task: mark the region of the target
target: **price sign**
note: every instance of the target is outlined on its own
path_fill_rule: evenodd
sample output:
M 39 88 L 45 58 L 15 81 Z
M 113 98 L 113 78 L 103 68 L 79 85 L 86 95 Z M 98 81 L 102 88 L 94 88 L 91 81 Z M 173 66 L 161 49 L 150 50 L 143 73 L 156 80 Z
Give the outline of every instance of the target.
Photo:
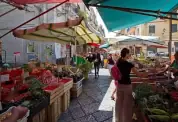
M 20 56 L 20 52 L 14 52 L 14 56 Z
M 9 74 L 5 74 L 7 75 L 0 75 L 0 82 L 10 81 L 9 80 Z

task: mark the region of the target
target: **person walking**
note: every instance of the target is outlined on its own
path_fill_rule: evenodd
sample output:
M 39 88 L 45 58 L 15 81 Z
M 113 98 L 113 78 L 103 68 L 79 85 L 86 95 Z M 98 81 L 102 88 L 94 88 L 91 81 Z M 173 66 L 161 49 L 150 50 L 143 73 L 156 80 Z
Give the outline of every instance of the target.
M 101 66 L 103 69 L 104 65 L 104 58 L 103 54 L 100 54 L 101 62 Z
M 125 48 L 121 50 L 121 56 L 117 62 L 117 66 L 120 71 L 121 75 L 121 80 L 118 80 L 117 92 L 115 108 L 115 112 L 116 122 L 132 122 L 132 115 L 133 115 L 132 111 L 133 103 L 132 92 L 132 88 L 130 76 L 131 71 L 137 75 L 139 77 L 148 77 L 148 74 L 146 73 L 141 73 L 137 71 L 133 64 L 127 61 L 130 58 L 129 49 Z
M 109 54 L 108 60 L 107 65 L 108 63 L 108 67 L 110 74 L 111 77 L 111 69 L 114 65 L 115 63 L 112 57 L 112 54 Z
M 89 51 L 87 58 L 86 56 L 86 60 L 90 62 L 91 64 L 93 61 L 93 54 L 90 52 Z M 92 69 L 88 72 L 91 74 L 92 73 Z M 92 68 L 93 68 L 93 67 L 92 66 Z
M 97 51 L 93 56 L 94 64 L 95 74 L 95 78 L 99 77 L 99 72 L 101 61 L 101 57 L 99 52 Z
M 93 61 L 93 56 L 91 52 L 89 52 L 88 56 L 86 58 L 91 64 Z

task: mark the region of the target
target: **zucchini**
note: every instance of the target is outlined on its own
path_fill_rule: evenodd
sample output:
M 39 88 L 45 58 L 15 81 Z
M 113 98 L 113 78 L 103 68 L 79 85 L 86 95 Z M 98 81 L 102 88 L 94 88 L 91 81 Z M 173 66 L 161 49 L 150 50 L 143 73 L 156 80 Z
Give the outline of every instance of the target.
M 149 115 L 149 118 L 161 121 L 162 122 L 170 122 L 171 118 L 169 116 L 165 115 Z
M 170 117 L 174 120 L 178 120 L 178 113 L 174 114 Z
M 169 113 L 163 110 L 154 108 L 149 108 L 147 109 L 150 113 L 158 115 L 165 115 L 169 116 Z

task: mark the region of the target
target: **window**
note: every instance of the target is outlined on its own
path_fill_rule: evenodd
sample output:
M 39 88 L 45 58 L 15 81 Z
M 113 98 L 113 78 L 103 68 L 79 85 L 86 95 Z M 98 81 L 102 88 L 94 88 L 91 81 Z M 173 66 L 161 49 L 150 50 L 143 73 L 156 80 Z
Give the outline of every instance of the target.
M 155 33 L 155 25 L 149 25 L 149 31 L 150 35 L 151 33 Z
M 137 35 L 139 35 L 140 34 L 139 29 L 138 27 L 137 29 Z
M 172 33 L 177 32 L 177 24 L 172 24 Z

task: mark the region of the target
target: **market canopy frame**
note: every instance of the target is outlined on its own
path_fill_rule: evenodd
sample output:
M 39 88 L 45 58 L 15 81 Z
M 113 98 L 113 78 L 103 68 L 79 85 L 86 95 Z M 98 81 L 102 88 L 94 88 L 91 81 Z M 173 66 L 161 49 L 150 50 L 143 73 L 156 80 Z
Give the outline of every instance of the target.
M 63 44 L 67 44 L 80 45 L 90 43 L 97 43 L 97 44 L 101 43 L 102 39 L 98 36 L 87 29 L 83 20 L 83 18 L 78 18 L 74 20 L 69 20 L 65 22 L 57 23 L 50 23 L 42 24 L 33 28 L 25 29 L 21 29 L 13 31 L 13 35 L 16 37 L 28 40 L 40 41 L 49 42 L 55 42 Z
M 165 14 L 161 14 L 160 11 L 165 11 L 167 12 L 173 10 L 177 7 L 178 7 L 178 1 L 176 0 L 168 0 L 170 1 L 164 0 L 157 0 L 155 3 L 155 0 L 136 0 L 138 1 L 132 0 L 126 0 L 128 1 L 122 0 L 84 0 L 84 1 L 86 5 L 98 7 L 99 8 L 97 8 L 108 30 L 108 31 L 112 31 L 119 30 L 137 25 L 151 21 L 156 19 L 160 17 L 161 16 L 166 18 L 167 15 Z M 152 14 L 149 12 L 143 13 L 145 12 L 132 11 L 128 9 L 128 8 L 148 10 L 157 11 L 156 13 Z M 120 11 L 119 11 L 115 9 L 107 8 L 106 6 L 119 7 L 120 9 Z M 129 10 L 124 10 L 124 8 L 126 8 Z M 101 7 L 101 6 L 105 6 L 105 7 Z M 122 9 L 120 8 L 123 7 Z M 99 6 L 98 4 L 99 2 Z
M 151 47 L 162 48 L 167 48 L 168 46 L 164 44 L 166 42 L 159 40 L 159 37 L 153 36 L 139 36 L 132 35 L 128 36 L 120 36 L 110 39 L 109 38 L 109 43 L 115 44 L 113 43 L 119 43 L 121 45 L 139 45 L 141 44 L 146 45 Z
M 35 4 L 39 4 L 46 3 L 44 4 L 57 3 L 61 3 L 65 1 L 66 0 L 1 0 L 2 2 L 6 2 L 13 5 L 18 6 L 16 5 L 20 5 Z M 82 2 L 82 0 L 68 0 L 67 3 L 78 3 Z

